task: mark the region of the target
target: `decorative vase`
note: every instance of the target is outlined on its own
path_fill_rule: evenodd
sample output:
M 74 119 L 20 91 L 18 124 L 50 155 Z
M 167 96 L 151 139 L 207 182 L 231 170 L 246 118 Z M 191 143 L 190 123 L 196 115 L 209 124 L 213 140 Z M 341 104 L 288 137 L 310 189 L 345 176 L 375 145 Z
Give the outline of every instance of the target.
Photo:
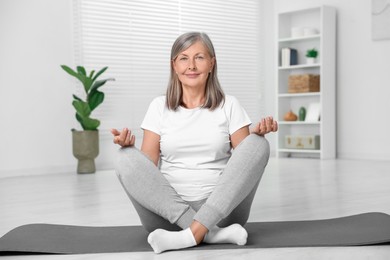
M 287 121 L 296 121 L 298 118 L 298 116 L 291 111 L 293 110 L 289 110 L 284 116 L 284 120 Z
M 99 153 L 99 131 L 80 131 L 72 130 L 73 148 L 73 153 L 74 157 L 78 159 L 77 169 L 77 173 L 94 173 L 96 170 L 95 163 L 95 159 Z
M 306 116 L 306 111 L 305 107 L 301 107 L 299 110 L 299 117 L 298 115 L 299 121 L 304 121 Z

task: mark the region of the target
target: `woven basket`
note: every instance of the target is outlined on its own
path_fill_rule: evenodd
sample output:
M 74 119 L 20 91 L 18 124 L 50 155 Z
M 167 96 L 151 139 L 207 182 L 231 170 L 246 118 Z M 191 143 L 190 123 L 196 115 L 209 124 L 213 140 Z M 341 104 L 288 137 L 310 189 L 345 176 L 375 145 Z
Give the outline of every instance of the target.
M 303 74 L 299 75 L 289 75 L 288 82 L 288 93 L 293 93 L 312 92 L 319 92 L 320 90 L 320 75 L 306 74 Z

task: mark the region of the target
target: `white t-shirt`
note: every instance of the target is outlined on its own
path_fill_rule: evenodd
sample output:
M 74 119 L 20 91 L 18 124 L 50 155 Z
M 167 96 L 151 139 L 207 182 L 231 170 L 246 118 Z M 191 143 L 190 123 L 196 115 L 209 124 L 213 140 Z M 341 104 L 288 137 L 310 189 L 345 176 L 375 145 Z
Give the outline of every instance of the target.
M 156 98 L 152 101 L 140 128 L 148 130 L 160 135 L 160 169 L 162 173 L 171 185 L 184 200 L 189 201 L 197 201 L 207 198 L 213 190 L 217 182 L 231 155 L 230 135 L 239 129 L 250 124 L 251 122 L 247 114 L 235 97 L 226 95 L 224 104 L 212 111 L 202 108 L 187 109 L 183 107 L 179 107 L 176 111 L 169 110 L 166 106 L 165 96 L 161 96 Z

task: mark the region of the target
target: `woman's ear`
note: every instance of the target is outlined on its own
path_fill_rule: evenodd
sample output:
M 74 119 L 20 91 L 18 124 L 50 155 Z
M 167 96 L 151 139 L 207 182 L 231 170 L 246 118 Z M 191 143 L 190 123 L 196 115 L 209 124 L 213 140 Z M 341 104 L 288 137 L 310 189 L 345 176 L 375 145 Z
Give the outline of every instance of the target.
M 176 73 L 177 73 L 176 69 L 175 62 L 174 60 L 171 60 L 171 65 L 173 69 L 175 72 Z
M 211 62 L 210 73 L 212 71 L 215 63 L 215 58 L 214 56 L 211 60 Z

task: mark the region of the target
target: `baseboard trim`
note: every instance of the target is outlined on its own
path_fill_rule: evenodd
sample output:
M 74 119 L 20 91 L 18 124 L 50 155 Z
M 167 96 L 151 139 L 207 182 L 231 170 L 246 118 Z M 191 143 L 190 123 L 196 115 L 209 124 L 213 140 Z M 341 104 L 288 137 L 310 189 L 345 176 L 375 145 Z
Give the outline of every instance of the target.
M 337 158 L 339 159 L 358 160 L 378 161 L 384 161 L 389 162 L 390 160 L 390 154 L 386 154 L 388 155 L 381 153 L 382 154 L 363 153 L 348 153 L 338 152 L 337 154 Z
M 48 166 L 29 168 L 24 168 L 4 170 L 4 169 L 0 170 L 0 179 L 3 178 L 10 178 L 15 177 L 30 176 L 45 175 L 54 174 L 69 173 L 76 174 L 77 169 L 77 165 L 75 164 L 71 164 L 73 165 L 66 165 Z M 96 163 L 96 167 L 97 171 L 113 170 L 113 164 L 111 163 Z

